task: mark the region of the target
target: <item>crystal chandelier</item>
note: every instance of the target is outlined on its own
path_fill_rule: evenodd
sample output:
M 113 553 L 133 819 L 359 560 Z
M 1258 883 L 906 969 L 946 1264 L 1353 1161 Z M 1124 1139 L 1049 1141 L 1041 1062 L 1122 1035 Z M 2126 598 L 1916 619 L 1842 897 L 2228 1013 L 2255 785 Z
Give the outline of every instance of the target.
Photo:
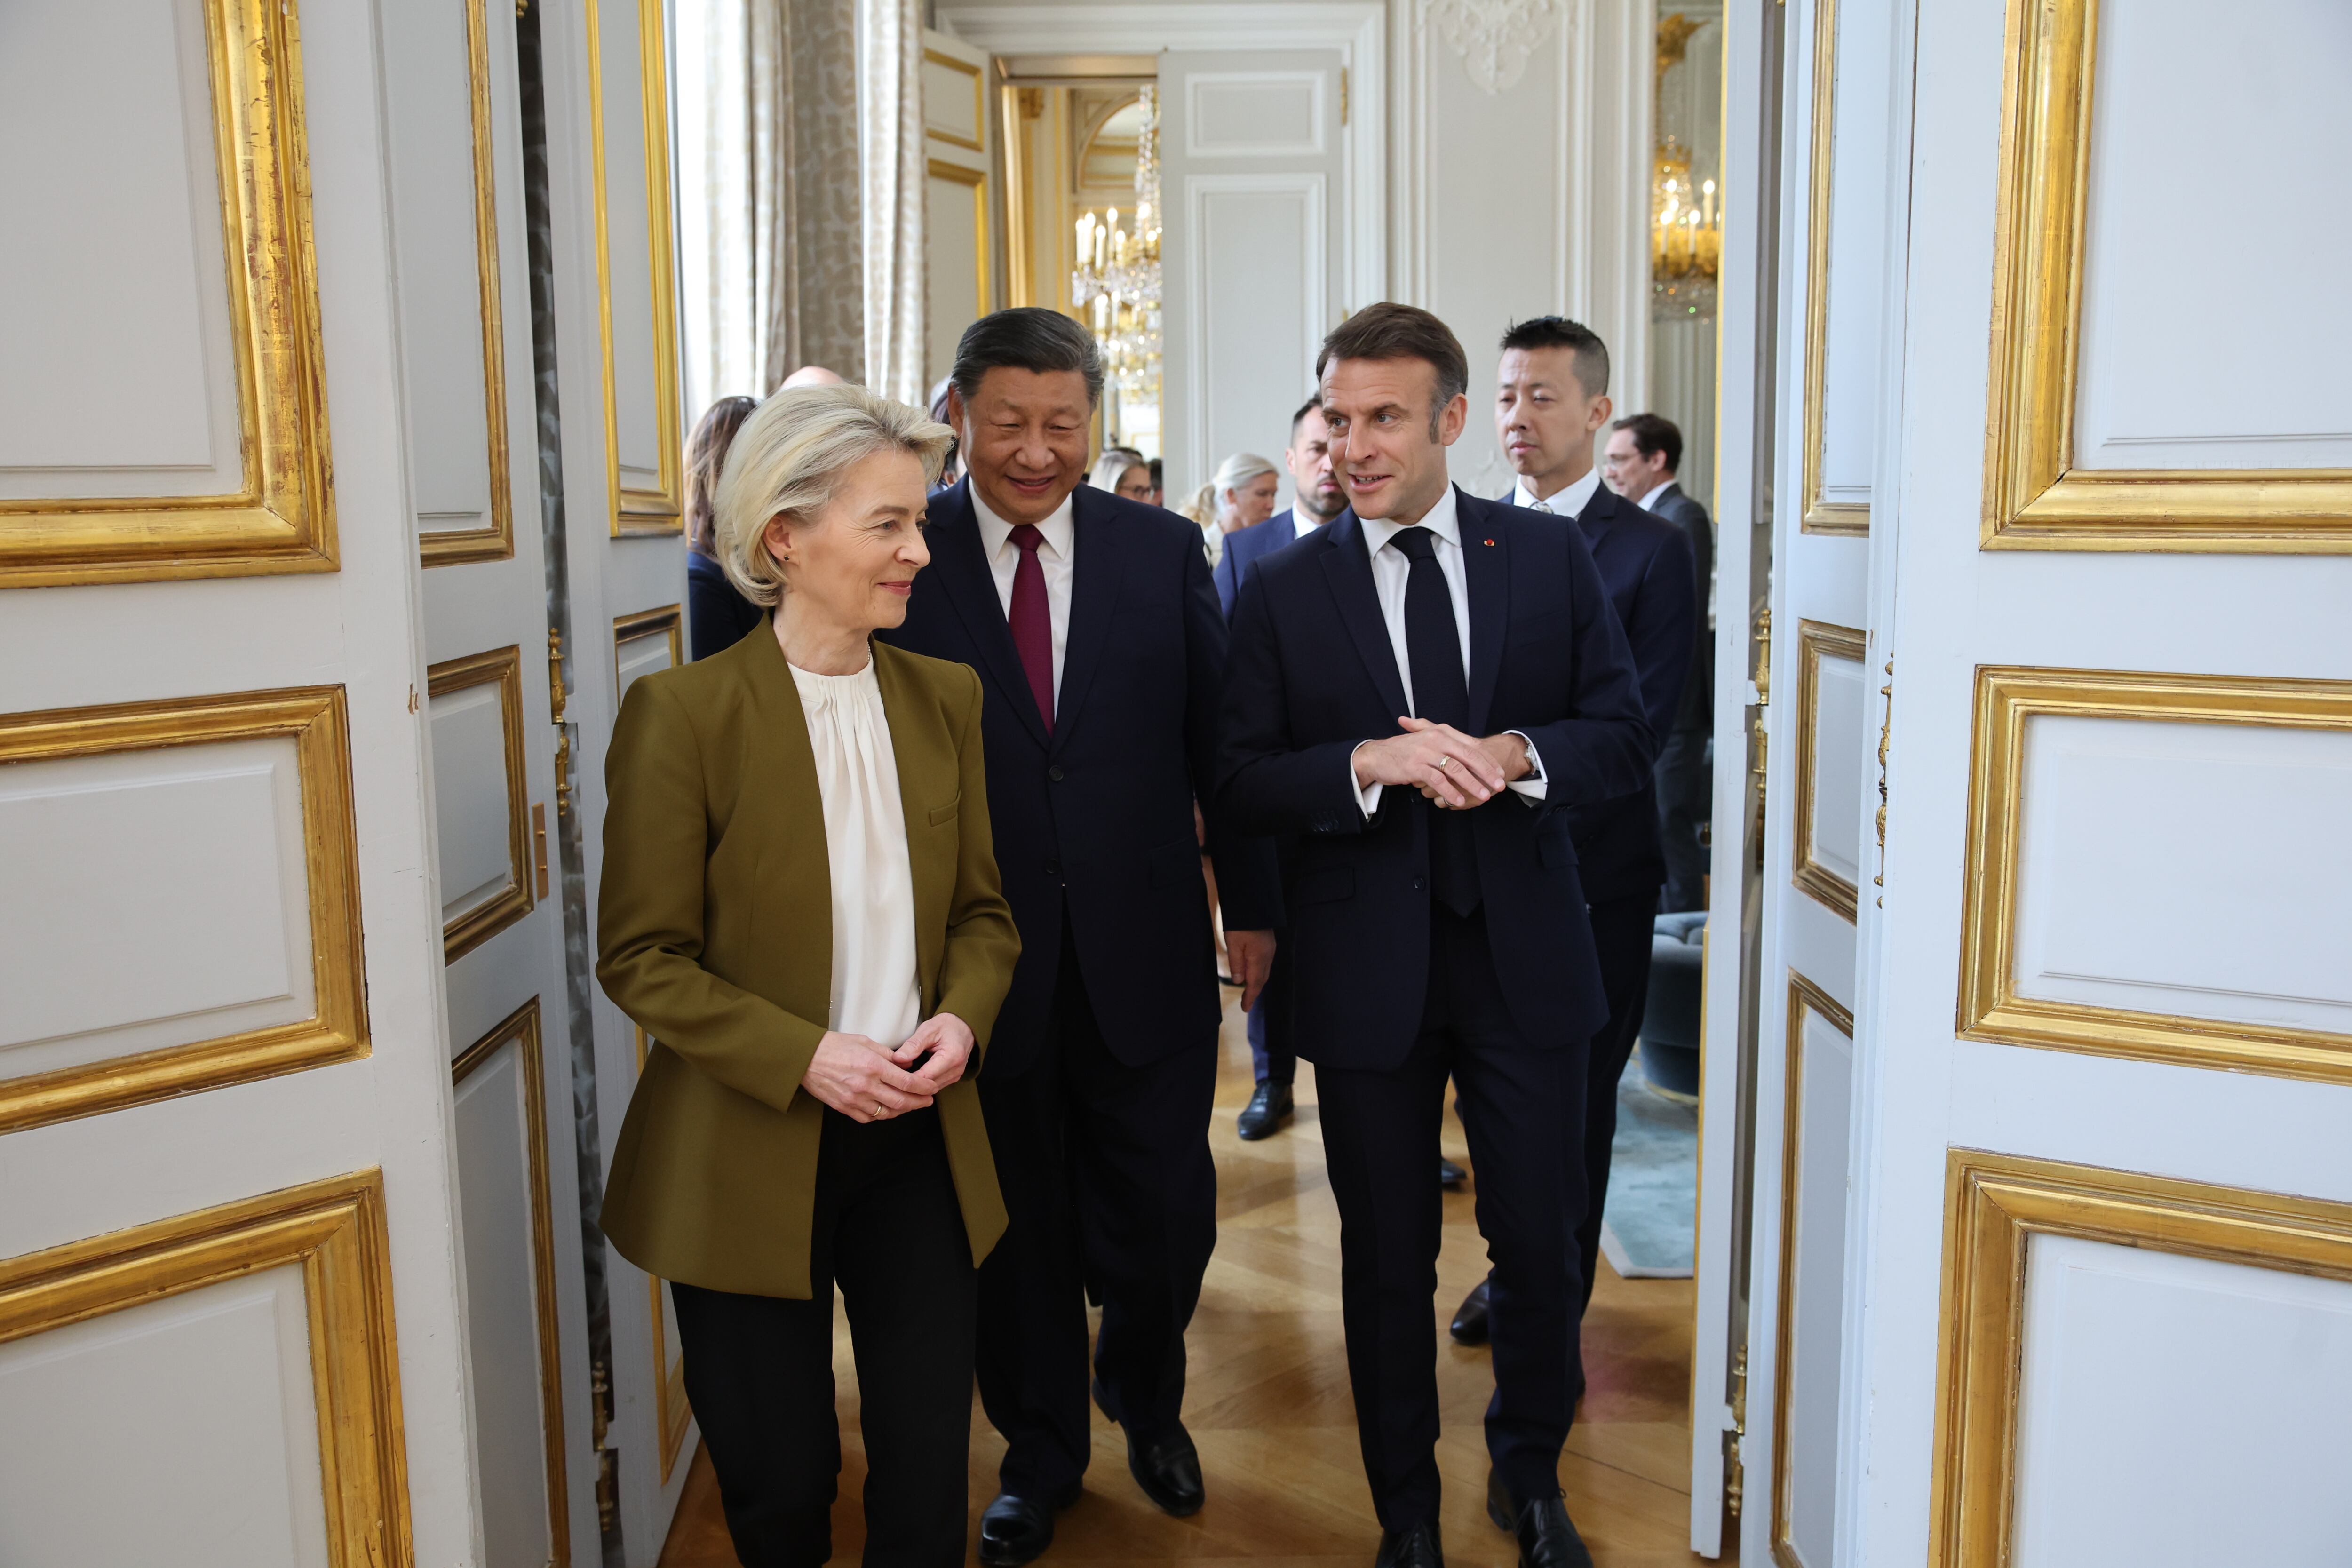
M 1652 251 L 1654 318 L 1712 317 L 1721 254 L 1722 212 L 1716 181 L 1707 178 L 1693 189 L 1690 152 L 1670 135 L 1660 142 L 1654 158 Z
M 1072 297 L 1100 345 L 1123 410 L 1148 405 L 1155 413 L 1160 389 L 1161 344 L 1160 208 L 1156 85 L 1141 89 L 1142 124 L 1139 134 L 1135 182 L 1137 204 L 1123 227 L 1118 208 L 1083 213 L 1076 222 L 1076 265 L 1071 279 Z

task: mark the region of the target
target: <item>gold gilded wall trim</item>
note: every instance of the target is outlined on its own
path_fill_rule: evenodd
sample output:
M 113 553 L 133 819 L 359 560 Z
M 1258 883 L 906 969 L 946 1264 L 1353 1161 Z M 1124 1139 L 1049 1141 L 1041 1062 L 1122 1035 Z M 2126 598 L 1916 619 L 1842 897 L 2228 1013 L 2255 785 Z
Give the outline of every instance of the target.
M 989 311 L 991 298 L 991 247 L 989 228 L 990 203 L 986 173 L 935 157 L 927 160 L 927 172 L 930 176 L 971 189 L 974 216 L 977 300 L 982 313 Z
M 686 662 L 682 605 L 674 604 L 617 617 L 614 623 L 614 644 L 615 690 L 621 688 L 621 662 L 628 645 L 647 638 L 666 637 L 672 668 L 678 668 Z
M 501 291 L 487 0 L 467 0 L 467 12 L 476 230 L 485 384 L 486 436 L 488 465 L 488 524 L 479 529 L 420 532 L 420 554 L 424 567 L 509 559 L 514 552 Z
M 130 498 L 0 499 L 0 587 L 322 572 L 338 566 L 295 6 L 267 0 L 204 0 L 203 16 L 225 247 L 227 303 L 243 470 L 241 486 L 232 493 Z
M 522 701 L 520 646 L 510 646 L 429 666 L 428 697 L 437 698 L 478 685 L 495 685 L 500 711 L 510 877 L 507 889 L 444 923 L 445 963 L 453 963 L 530 913 L 535 905 L 521 711 Z
M 986 96 L 983 68 L 927 47 L 923 52 L 924 59 L 970 78 L 972 86 L 974 135 L 967 136 L 934 122 L 926 114 L 926 134 L 936 140 L 975 152 L 985 151 L 980 133 L 986 126 Z
M 1955 1148 L 1948 1153 L 1929 1563 L 1935 1568 L 2000 1568 L 2011 1560 L 2029 1242 L 2036 1235 L 2061 1236 L 2352 1282 L 2352 1205 Z
M 1834 147 L 1834 118 L 1837 58 L 1836 0 L 1816 0 L 1813 26 L 1812 98 L 1811 110 L 1803 423 L 1801 458 L 1801 532 L 1866 537 L 1869 530 L 1868 504 L 1828 501 L 1823 499 L 1823 457 Z
M 342 689 L 327 686 L 0 716 L 0 765 L 171 747 L 289 736 L 295 743 L 302 814 L 315 1009 L 308 1019 L 0 1081 L 0 1134 L 366 1056 L 369 1052 L 347 718 Z
M 604 427 L 612 537 L 683 533 L 682 425 L 677 294 L 674 278 L 664 0 L 635 0 L 638 24 L 640 132 L 645 152 L 646 183 L 643 197 L 649 250 L 657 484 L 655 489 L 625 489 L 621 479 L 617 366 L 614 361 L 614 308 L 606 146 L 607 132 L 602 42 L 602 11 L 625 0 L 588 0 L 583 11 L 588 65 L 594 237 L 597 249 L 600 326 L 604 360 Z
M 307 1302 L 329 1560 L 334 1568 L 403 1568 L 413 1561 L 388 1243 L 380 1172 L 370 1169 L 0 1261 L 0 1343 L 14 1341 L 285 1265 L 300 1266 Z
M 524 1094 L 532 1262 L 551 1564 L 571 1563 L 566 1439 L 562 1389 L 562 1359 L 557 1315 L 552 1204 L 545 1106 L 545 1079 L 540 999 L 534 996 L 457 1058 L 453 1065 L 453 1085 L 459 1085 L 505 1047 L 513 1044 L 519 1054 Z
M 1987 466 L 1980 541 L 1984 549 L 2330 554 L 2352 552 L 2352 469 L 2083 469 L 2074 465 L 2074 429 L 2098 0 L 2009 0 L 1996 230 Z
M 1780 1174 L 1780 1219 L 1778 1268 L 1770 1547 L 1777 1568 L 1807 1568 L 1797 1550 L 1792 1534 L 1794 1469 L 1792 1459 L 1792 1405 L 1797 1223 L 1801 1194 L 1799 1189 L 1804 1061 L 1803 1023 L 1809 1010 L 1852 1039 L 1854 1026 L 1851 1012 L 1810 980 L 1791 969 L 1789 974 L 1784 1054 L 1786 1061 Z
M 2020 996 L 2014 981 L 2027 723 L 2041 715 L 2352 731 L 2352 683 L 1981 666 L 1977 672 L 1957 1029 L 1968 1038 L 2336 1082 L 2352 1082 L 2352 1036 L 2245 1020 L 2220 1020 Z
M 1863 631 L 1810 620 L 1799 621 L 1796 724 L 1799 753 L 1795 781 L 1792 884 L 1852 922 L 1857 916 L 1858 887 L 1813 858 L 1819 772 L 1820 679 L 1822 661 L 1826 658 L 1845 658 L 1860 665 L 1866 657 L 1866 635 Z M 1831 759 L 1832 764 L 1858 765 L 1858 758 Z M 1860 837 L 1854 846 L 1859 862 Z
M 655 1380 L 658 1468 L 662 1486 L 667 1486 L 682 1451 L 683 1441 L 691 1425 L 692 1415 L 685 1387 L 682 1354 L 673 1360 L 667 1341 L 663 1279 L 648 1275 L 649 1319 Z M 642 1074 L 653 1043 L 642 1026 L 633 1026 L 637 1070 Z

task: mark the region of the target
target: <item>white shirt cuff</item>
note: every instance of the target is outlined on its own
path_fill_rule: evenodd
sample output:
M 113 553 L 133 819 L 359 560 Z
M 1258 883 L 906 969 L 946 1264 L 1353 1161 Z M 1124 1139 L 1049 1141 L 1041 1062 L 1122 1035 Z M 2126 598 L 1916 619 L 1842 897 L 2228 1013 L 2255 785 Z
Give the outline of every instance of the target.
M 1527 777 L 1511 783 L 1507 788 L 1531 803 L 1547 798 L 1548 783 L 1540 755 L 1530 738 L 1522 731 L 1510 731 L 1506 732 L 1518 737 L 1526 746 L 1532 773 Z
M 1348 761 L 1349 783 L 1354 791 L 1363 816 L 1368 820 L 1375 815 L 1385 785 L 1377 782 L 1361 784 L 1356 784 L 1353 764 L 1355 754 L 1371 742 L 1362 742 L 1349 752 Z

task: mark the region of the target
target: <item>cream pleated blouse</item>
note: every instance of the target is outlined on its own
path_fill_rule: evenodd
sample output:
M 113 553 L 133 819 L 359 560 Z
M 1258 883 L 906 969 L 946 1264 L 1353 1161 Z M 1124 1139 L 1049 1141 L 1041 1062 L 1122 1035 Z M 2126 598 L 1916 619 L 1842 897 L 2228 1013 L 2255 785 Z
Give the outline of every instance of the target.
M 790 667 L 803 707 L 822 801 L 831 878 L 832 969 L 829 1029 L 866 1036 L 887 1047 L 901 1044 L 919 1023 L 920 999 L 910 865 L 893 746 L 874 665 L 849 676 L 826 676 Z

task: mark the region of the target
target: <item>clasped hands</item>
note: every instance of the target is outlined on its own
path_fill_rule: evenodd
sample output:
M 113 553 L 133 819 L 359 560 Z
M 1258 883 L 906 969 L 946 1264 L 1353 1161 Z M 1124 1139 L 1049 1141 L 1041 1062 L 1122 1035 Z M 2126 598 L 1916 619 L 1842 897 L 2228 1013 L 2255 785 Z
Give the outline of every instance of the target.
M 1353 753 L 1353 771 L 1359 788 L 1370 784 L 1415 788 L 1442 809 L 1471 809 L 1534 772 L 1527 743 L 1520 736 L 1507 732 L 1484 738 L 1472 737 L 1449 726 L 1406 715 L 1398 721 L 1405 733 L 1363 743 Z
M 829 1031 L 822 1037 L 801 1082 L 815 1099 L 864 1124 L 929 1106 L 939 1093 L 961 1079 L 976 1044 L 971 1029 L 957 1016 L 941 1012 L 922 1022 L 900 1046 L 891 1048 L 862 1035 Z

